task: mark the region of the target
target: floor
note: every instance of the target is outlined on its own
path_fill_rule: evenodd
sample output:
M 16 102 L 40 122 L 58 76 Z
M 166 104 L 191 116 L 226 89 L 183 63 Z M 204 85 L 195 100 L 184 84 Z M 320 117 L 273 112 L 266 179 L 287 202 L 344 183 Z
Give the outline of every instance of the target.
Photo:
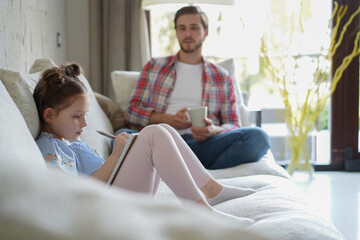
M 359 240 L 360 238 L 360 172 L 319 171 L 315 173 L 314 177 L 310 180 L 307 174 L 298 173 L 293 176 L 294 181 L 302 188 L 308 199 L 310 201 L 319 209 L 325 218 L 332 222 L 335 226 L 344 236 L 346 240 Z

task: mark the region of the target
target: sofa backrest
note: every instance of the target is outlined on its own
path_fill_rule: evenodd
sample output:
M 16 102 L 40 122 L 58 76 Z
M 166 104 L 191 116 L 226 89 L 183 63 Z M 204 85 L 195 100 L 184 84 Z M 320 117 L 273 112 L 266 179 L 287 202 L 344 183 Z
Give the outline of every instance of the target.
M 0 80 L 0 110 L 1 108 L 0 117 L 0 153 L 1 151 L 0 163 L 2 167 L 10 162 L 17 162 L 21 165 L 33 168 L 45 168 L 45 164 L 42 155 L 35 142 L 20 111 L 6 89 L 3 83 Z

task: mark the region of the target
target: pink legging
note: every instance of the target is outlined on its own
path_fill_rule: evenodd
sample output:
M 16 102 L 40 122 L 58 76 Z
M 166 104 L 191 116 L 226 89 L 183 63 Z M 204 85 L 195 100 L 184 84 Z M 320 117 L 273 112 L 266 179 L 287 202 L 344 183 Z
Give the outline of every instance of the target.
M 183 140 L 179 134 L 171 127 L 165 124 L 151 125 L 143 129 L 139 134 L 134 144 L 130 150 L 127 157 L 114 181 L 113 185 L 117 186 L 121 188 L 137 192 L 156 194 L 159 185 L 160 177 L 166 183 L 175 194 L 179 198 L 195 201 L 196 202 L 203 198 L 199 189 L 201 188 L 210 180 L 211 176 L 205 169 L 192 151 Z

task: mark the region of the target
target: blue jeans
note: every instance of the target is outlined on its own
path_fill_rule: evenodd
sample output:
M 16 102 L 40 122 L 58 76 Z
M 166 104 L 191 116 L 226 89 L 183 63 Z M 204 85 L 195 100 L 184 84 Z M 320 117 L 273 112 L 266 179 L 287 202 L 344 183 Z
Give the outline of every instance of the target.
M 220 169 L 233 167 L 245 163 L 255 162 L 261 159 L 262 156 L 267 152 L 270 147 L 270 142 L 268 134 L 260 128 L 256 127 L 243 127 L 227 132 L 223 133 L 203 141 L 199 142 L 194 140 L 191 134 L 184 134 L 182 137 L 199 159 L 205 168 L 210 169 Z M 122 132 L 134 133 L 136 131 L 128 129 L 121 129 L 114 134 L 116 135 Z
M 260 128 L 254 127 L 243 127 L 217 135 L 204 141 L 198 142 L 194 140 L 191 134 L 186 134 L 182 135 L 183 138 L 199 159 L 206 169 L 220 169 L 233 167 L 245 163 L 255 162 L 261 159 L 262 156 L 267 152 L 270 147 L 270 142 L 268 134 Z

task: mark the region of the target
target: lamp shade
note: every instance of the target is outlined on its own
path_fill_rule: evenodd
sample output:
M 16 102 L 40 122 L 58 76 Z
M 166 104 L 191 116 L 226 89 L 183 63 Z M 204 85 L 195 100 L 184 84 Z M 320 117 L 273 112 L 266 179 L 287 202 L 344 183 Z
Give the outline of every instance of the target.
M 208 4 L 227 5 L 236 5 L 236 0 L 143 0 L 142 3 L 142 7 L 145 8 L 149 7 L 153 5 L 164 4 L 190 4 L 188 5 L 197 4 Z

